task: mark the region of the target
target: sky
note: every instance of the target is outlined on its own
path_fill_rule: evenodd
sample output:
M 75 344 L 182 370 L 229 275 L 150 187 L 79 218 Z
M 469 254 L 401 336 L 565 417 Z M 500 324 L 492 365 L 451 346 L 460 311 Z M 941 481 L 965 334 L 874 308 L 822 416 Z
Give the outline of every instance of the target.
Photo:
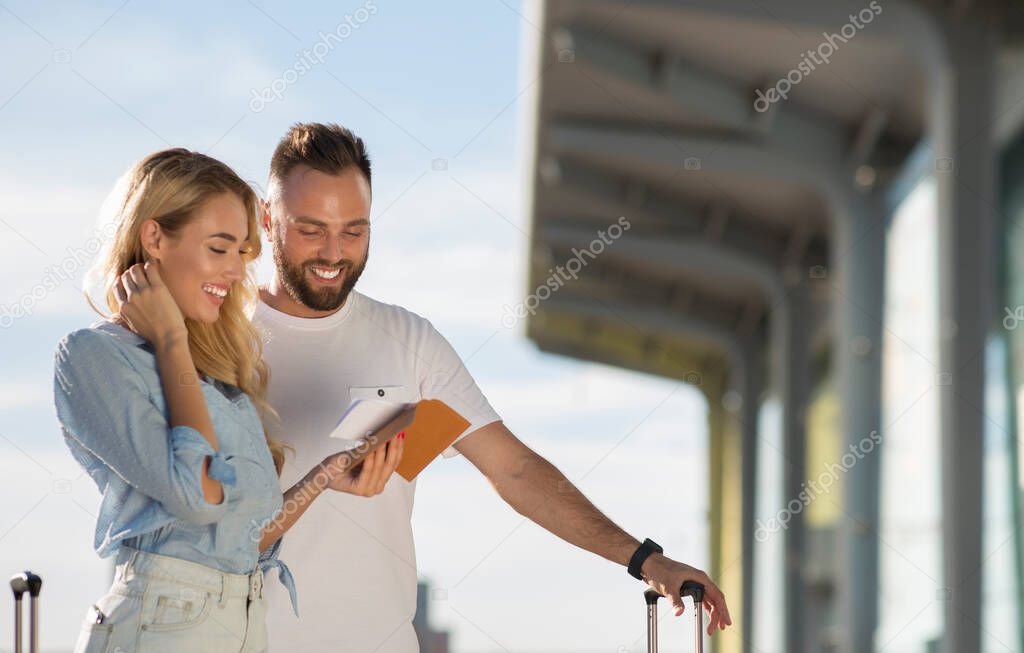
M 366 140 L 374 165 L 371 255 L 360 291 L 426 316 L 447 336 L 513 432 L 560 467 L 605 512 L 638 538 L 652 537 L 677 559 L 706 567 L 706 408 L 702 395 L 685 384 L 541 353 L 524 337 L 524 323 L 506 327 L 503 308 L 525 299 L 529 225 L 524 205 L 523 148 L 534 75 L 521 64 L 534 27 L 513 0 L 426 3 L 367 0 L 306 3 L 300 13 L 286 1 L 148 3 L 121 1 L 81 3 L 2 2 L 0 12 L 0 252 L 0 548 L 0 575 L 30 568 L 44 576 L 42 647 L 53 650 L 71 649 L 87 607 L 107 589 L 109 568 L 91 549 L 98 492 L 65 450 L 52 408 L 52 356 L 60 337 L 97 319 L 80 295 L 82 279 L 105 235 L 97 229 L 101 204 L 117 178 L 139 157 L 169 146 L 184 146 L 220 158 L 262 188 L 273 145 L 296 120 L 341 122 Z M 508 508 L 462 457 L 433 464 L 420 478 L 414 520 L 421 577 L 440 590 L 429 603 L 432 625 L 449 629 L 455 651 L 643 650 L 644 623 L 639 586 L 621 568 L 561 542 Z M 689 642 L 687 623 L 671 619 L 662 625 L 663 641 Z M 0 652 L 11 639 L 8 617 L 0 618 Z M 271 278 L 267 249 L 259 280 Z

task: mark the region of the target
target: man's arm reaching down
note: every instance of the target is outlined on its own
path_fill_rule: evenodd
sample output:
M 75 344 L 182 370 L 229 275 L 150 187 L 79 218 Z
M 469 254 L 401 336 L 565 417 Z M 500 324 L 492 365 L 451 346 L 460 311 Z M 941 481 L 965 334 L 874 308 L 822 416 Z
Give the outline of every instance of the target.
M 565 541 L 626 567 L 640 543 L 604 515 L 555 467 L 516 438 L 502 422 L 494 422 L 464 438 L 454 445 L 491 483 L 502 498 L 516 511 Z M 677 615 L 682 614 L 683 606 L 679 591 L 684 581 L 691 580 L 701 583 L 706 587 L 704 604 L 710 614 L 708 633 L 731 624 L 724 596 L 704 572 L 654 552 L 642 565 L 641 571 L 648 584 L 670 599 Z

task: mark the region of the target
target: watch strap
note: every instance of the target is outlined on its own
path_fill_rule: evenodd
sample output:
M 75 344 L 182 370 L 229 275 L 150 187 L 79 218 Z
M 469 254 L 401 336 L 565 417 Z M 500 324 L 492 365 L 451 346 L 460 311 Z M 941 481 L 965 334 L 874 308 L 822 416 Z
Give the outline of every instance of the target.
M 648 538 L 639 546 L 632 556 L 627 567 L 627 572 L 636 579 L 643 581 L 643 577 L 641 573 L 641 567 L 648 557 L 653 553 L 663 553 L 663 548 L 652 540 Z

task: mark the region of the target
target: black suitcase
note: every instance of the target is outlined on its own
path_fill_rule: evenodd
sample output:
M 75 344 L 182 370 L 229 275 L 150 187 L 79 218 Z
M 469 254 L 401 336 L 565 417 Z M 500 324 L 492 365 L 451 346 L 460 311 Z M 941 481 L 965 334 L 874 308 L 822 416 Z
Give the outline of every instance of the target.
M 39 576 L 29 571 L 26 571 L 11 577 L 10 584 L 14 597 L 15 610 L 14 629 L 14 653 L 22 653 L 22 597 L 27 591 L 30 596 L 30 634 L 29 639 L 30 653 L 38 653 L 38 637 L 39 625 L 38 602 L 42 581 Z
M 694 650 L 698 653 L 703 653 L 703 605 L 704 585 L 693 581 L 687 581 L 682 585 L 681 592 L 682 597 L 691 596 L 693 599 L 696 613 L 695 617 L 696 631 Z M 648 653 L 657 653 L 658 647 L 658 638 L 657 629 L 658 623 L 657 602 L 663 596 L 654 589 L 647 589 L 644 593 L 645 602 L 647 606 L 647 631 Z

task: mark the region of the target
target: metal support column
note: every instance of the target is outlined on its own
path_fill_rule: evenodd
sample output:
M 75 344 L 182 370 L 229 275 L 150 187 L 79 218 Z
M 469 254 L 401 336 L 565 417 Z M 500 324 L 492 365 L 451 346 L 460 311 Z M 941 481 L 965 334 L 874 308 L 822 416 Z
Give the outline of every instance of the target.
M 764 388 L 764 353 L 758 349 L 754 350 L 748 349 L 745 356 L 747 362 L 741 382 L 741 404 L 738 410 L 741 434 L 741 562 L 743 575 L 741 605 L 742 653 L 753 652 L 754 632 L 754 580 L 755 566 L 754 562 L 755 530 L 755 499 L 757 495 L 757 480 L 758 426 L 761 398 Z
M 871 453 L 862 457 L 845 472 L 842 481 L 843 513 L 837 528 L 838 560 L 837 597 L 838 621 L 842 629 L 839 650 L 843 653 L 861 653 L 874 650 L 873 641 L 878 622 L 879 555 L 878 544 L 881 447 L 871 439 L 873 433 L 885 440 L 881 424 L 882 350 L 886 237 L 886 217 L 880 201 L 868 197 L 851 203 L 849 219 L 837 221 L 835 247 L 836 284 L 834 293 L 837 331 L 834 347 L 841 415 L 843 455 L 870 449 Z
M 802 282 L 787 289 L 787 298 L 784 306 L 778 308 L 772 315 L 778 316 L 778 328 L 774 330 L 778 363 L 775 367 L 778 394 L 782 407 L 782 421 L 784 469 L 783 476 L 783 509 L 787 511 L 789 519 L 784 535 L 785 563 L 784 577 L 785 587 L 785 643 L 787 651 L 800 652 L 806 650 L 803 625 L 805 596 L 802 569 L 806 551 L 804 516 L 802 506 L 794 511 L 789 507 L 799 501 L 806 478 L 805 417 L 809 387 L 809 345 L 811 326 L 807 308 L 806 286 Z
M 993 132 L 993 78 L 996 31 L 978 19 L 954 20 L 948 17 L 945 28 L 949 57 L 948 70 L 935 81 L 932 105 L 935 112 L 932 137 L 937 160 L 939 287 L 939 377 L 942 469 L 944 587 L 938 589 L 938 596 L 946 601 L 943 650 L 952 653 L 980 650 L 983 487 L 984 368 L 987 331 L 994 316 L 994 217 L 995 189 Z

